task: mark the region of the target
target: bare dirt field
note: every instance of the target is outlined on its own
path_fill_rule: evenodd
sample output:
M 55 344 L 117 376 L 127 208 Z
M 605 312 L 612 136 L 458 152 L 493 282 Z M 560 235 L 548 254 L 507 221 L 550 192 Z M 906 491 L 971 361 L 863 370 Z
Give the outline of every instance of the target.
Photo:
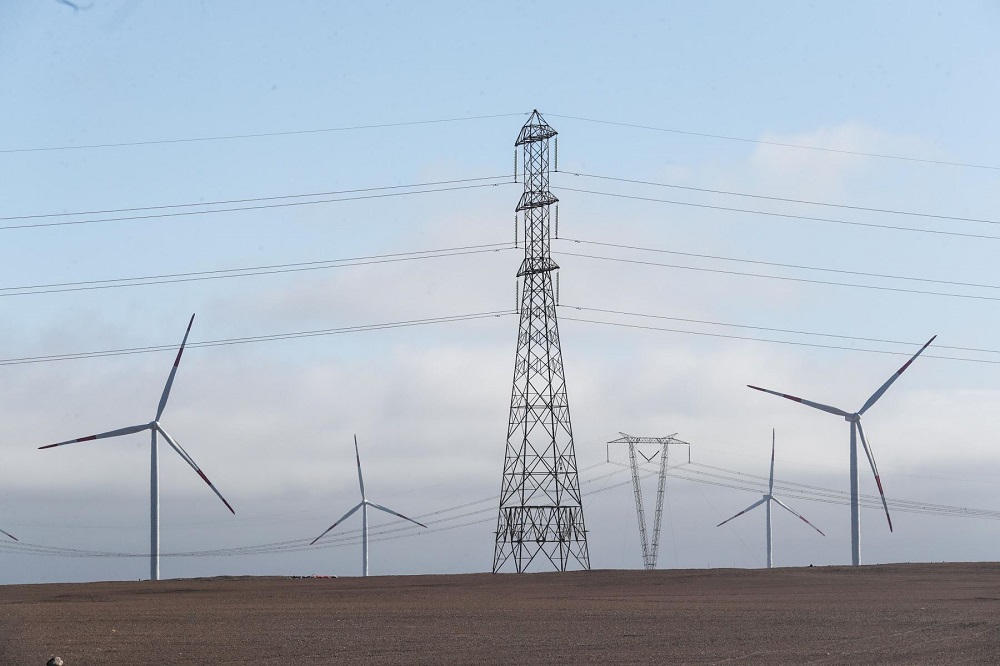
M 752 570 L 591 571 L 560 574 L 418 576 L 327 579 L 223 578 L 162 581 L 0 586 L 0 663 L 43 665 L 51 655 L 60 655 L 67 664 L 248 664 L 252 663 L 461 664 L 609 663 L 620 664 L 1000 664 L 1000 564 L 899 565 Z

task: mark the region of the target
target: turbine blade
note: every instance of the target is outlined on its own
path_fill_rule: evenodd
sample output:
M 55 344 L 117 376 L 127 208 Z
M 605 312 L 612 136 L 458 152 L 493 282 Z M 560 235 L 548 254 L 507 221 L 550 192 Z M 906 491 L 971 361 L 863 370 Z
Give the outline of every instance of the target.
M 313 545 L 329 532 L 348 518 L 364 505 L 363 501 L 350 510 L 322 533 L 309 544 Z
M 15 541 L 19 541 L 18 539 L 11 534 L 1 529 L 0 528 L 0 533 L 4 534 L 5 535 L 11 539 Z
M 179 350 L 169 375 L 159 402 L 155 420 L 159 420 L 165 408 L 174 379 L 185 347 L 193 322 L 195 316 L 193 313 L 190 320 Z
M 387 513 L 394 515 L 416 524 L 422 527 L 427 528 L 427 526 L 415 520 L 395 511 L 383 506 L 373 502 L 365 500 L 368 505 Z
M 775 497 L 771 497 L 775 502 L 793 514 L 821 534 L 821 535 L 826 536 L 819 528 L 814 525 L 803 516 L 795 511 Z
M 357 439 L 356 435 L 354 435 L 354 439 L 356 451 L 356 457 L 358 470 L 359 482 L 360 489 L 363 501 L 365 498 L 365 491 L 362 474 Z
M 235 515 L 235 511 L 224 497 L 199 467 L 188 453 L 161 427 L 157 426 L 157 431 L 164 436 L 166 440 L 171 446 L 194 470 L 219 498 L 231 512 Z
M 717 527 L 721 526 L 741 515 L 742 515 L 762 504 L 766 501 L 766 498 L 762 498 L 742 511 L 727 519 L 717 525 Z
M 94 435 L 43 446 L 38 449 L 47 449 L 74 443 L 82 442 L 114 437 L 136 433 L 145 430 L 150 429 L 151 424 L 142 424 L 105 432 Z
M 892 532 L 893 528 L 880 478 L 872 451 L 863 430 L 860 419 L 857 422 L 858 431 L 864 449 L 870 463 L 883 505 L 889 526 L 890 532 Z
M 769 495 L 773 493 L 774 476 L 775 456 L 775 431 L 776 430 L 772 429 L 772 452 L 770 469 L 769 486 Z
M 918 351 L 868 399 L 862 408 L 857 413 L 862 416 L 886 391 L 896 380 L 912 363 L 936 338 L 936 334 Z
M 838 408 L 814 402 L 790 395 L 781 393 L 767 389 L 762 388 L 752 385 L 747 385 L 749 388 L 781 397 L 836 415 L 847 417 L 848 413 Z

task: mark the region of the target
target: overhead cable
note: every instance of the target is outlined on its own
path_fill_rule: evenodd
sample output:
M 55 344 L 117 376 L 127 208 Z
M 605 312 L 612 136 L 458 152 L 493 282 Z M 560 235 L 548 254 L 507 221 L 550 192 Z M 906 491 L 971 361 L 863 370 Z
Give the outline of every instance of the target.
M 747 264 L 848 275 L 917 282 L 988 289 L 1000 289 L 1000 285 L 935 279 L 915 276 L 906 276 L 840 269 L 748 259 L 744 259 L 722 256 L 679 251 L 658 248 L 563 237 L 555 240 L 564 242 L 640 251 Z
M 62 227 L 109 222 L 165 218 L 233 212 L 306 206 L 350 201 L 365 200 L 474 189 L 506 185 L 509 182 L 489 182 L 483 183 L 419 189 L 395 192 L 387 192 L 302 201 L 250 204 L 241 206 L 194 210 L 153 213 L 138 215 L 132 215 L 51 222 L 39 222 L 18 224 L 0 225 L 0 231 L 53 227 Z
M 766 145 L 805 150 L 833 153 L 927 164 L 969 168 L 991 170 L 1000 170 L 1000 166 L 978 164 L 931 159 L 881 153 L 874 153 L 791 143 L 707 133 L 646 125 L 612 121 L 551 113 L 546 113 L 547 117 L 561 118 L 591 123 L 699 137 L 746 143 Z
M 455 524 L 454 521 L 494 512 L 495 507 L 484 507 L 457 514 L 453 512 L 489 502 L 495 502 L 495 497 L 477 500 L 418 516 L 422 521 L 429 516 L 452 514 L 438 519 L 424 520 L 431 528 L 421 531 L 398 520 L 371 532 L 369 542 L 392 540 L 494 522 L 493 516 Z M 312 545 L 309 539 L 297 539 L 208 550 L 162 553 L 160 557 L 175 557 L 182 558 L 262 555 L 334 548 L 359 544 L 362 530 L 353 529 L 335 536 L 324 543 Z M 667 476 L 698 484 L 759 493 L 768 486 L 765 477 L 695 462 L 687 462 L 667 468 Z M 892 511 L 944 517 L 1000 520 L 1000 511 L 938 504 L 910 500 L 890 499 L 888 503 Z M 23 542 L 14 543 L 0 542 L 0 551 L 61 557 L 146 558 L 149 553 L 122 553 L 50 546 Z M 849 493 L 824 487 L 783 481 L 775 478 L 775 485 L 788 497 L 829 504 L 846 505 L 851 501 Z M 613 476 L 628 469 L 626 464 L 603 461 L 592 467 L 608 464 L 619 469 L 580 482 L 582 486 Z M 587 493 L 588 497 L 632 484 L 631 478 L 615 484 L 602 486 Z M 881 508 L 878 496 L 861 494 L 858 499 L 864 508 Z M 639 478 L 652 477 L 657 472 L 643 470 Z
M 374 124 L 297 130 L 209 136 L 201 137 L 149 140 L 92 144 L 15 148 L 0 149 L 0 153 L 21 153 L 108 148 L 221 141 L 258 138 L 316 134 L 392 128 L 468 121 L 529 115 L 525 112 L 471 116 Z
M 495 318 L 516 314 L 515 310 L 478 313 L 317 330 L 242 337 L 189 343 L 188 348 L 223 346 L 312 337 L 347 333 L 364 332 L 423 325 Z M 896 351 L 817 343 L 661 327 L 656 326 L 597 320 L 561 315 L 562 320 L 641 330 L 659 331 L 672 333 L 845 351 L 909 356 L 910 351 Z M 659 319 L 736 328 L 840 339 L 906 345 L 911 343 L 900 341 L 774 328 L 752 326 L 740 324 L 699 320 L 571 305 L 559 305 L 562 310 L 590 311 L 617 315 Z M 175 350 L 176 344 L 162 345 L 0 359 L 0 366 L 29 364 L 146 353 Z M 925 354 L 927 358 L 952 361 L 997 364 L 1000 360 L 993 360 Z M 940 345 L 942 349 L 992 354 L 1000 353 L 996 350 L 979 348 Z
M 1000 236 L 902 226 L 870 223 L 831 218 L 760 210 L 663 199 L 618 193 L 598 191 L 560 186 L 556 186 L 552 188 L 557 191 L 566 191 L 617 198 L 706 209 L 774 217 L 785 219 L 819 222 L 884 230 L 988 240 L 1000 240 Z
M 712 268 L 690 266 L 616 257 L 611 257 L 561 251 L 554 251 L 553 255 L 576 257 L 597 260 L 629 264 L 726 275 L 831 286 L 835 286 L 902 293 L 991 301 L 1000 301 L 1000 297 L 971 294 L 965 294 L 912 289 L 888 286 L 840 282 L 788 276 L 782 276 Z
M 304 331 L 231 338 L 189 343 L 186 348 L 215 347 L 283 340 L 390 329 L 500 317 L 516 314 L 513 310 L 495 311 L 370 324 Z M 176 350 L 176 344 L 161 345 L 83 352 L 0 359 L 0 366 L 15 365 L 137 354 Z
M 15 287 L 0 287 L 0 297 L 46 294 L 177 283 L 290 273 L 438 258 L 497 252 L 514 248 L 513 243 L 496 243 L 409 252 L 281 264 L 277 264 L 194 272 L 151 275 L 122 278 L 28 285 Z
M 203 207 L 284 200 L 289 199 L 316 197 L 416 188 L 464 183 L 510 179 L 512 175 L 501 175 L 414 183 L 340 190 L 234 199 L 132 207 L 65 212 L 46 213 L 10 216 L 0 216 L 0 221 L 110 214 L 197 207 Z
M 900 345 L 904 345 L 912 347 L 922 345 L 923 341 L 903 341 L 825 333 L 792 329 L 775 328 L 678 317 L 645 313 L 640 313 L 609 309 L 587 307 L 569 304 L 560 304 L 560 308 L 582 311 L 683 322 L 744 329 L 847 340 Z M 935 348 L 962 351 L 995 354 L 1000 354 L 1000 349 L 991 349 L 953 346 L 934 344 Z
M 783 340 L 704 331 L 697 331 L 669 328 L 656 326 L 596 320 L 574 317 L 560 316 L 561 320 L 640 330 L 656 331 L 725 339 L 761 342 L 802 347 L 826 349 L 844 351 L 902 356 L 911 356 L 909 351 L 901 351 L 883 350 L 787 340 Z M 1000 360 L 980 359 L 924 354 L 923 357 L 942 360 L 989 364 L 1000 364 Z
M 983 517 L 991 519 L 1000 519 L 1000 511 L 983 509 L 934 504 L 928 502 L 897 499 L 887 499 L 888 503 L 894 510 L 909 511 L 919 513 L 933 513 L 939 515 L 960 515 L 972 517 Z M 786 493 L 798 493 L 808 500 L 810 496 L 838 499 L 845 503 L 850 501 L 850 493 L 846 491 L 836 490 L 814 485 L 785 481 L 775 478 L 775 487 Z M 770 481 L 767 477 L 696 462 L 691 462 L 691 468 L 685 472 L 697 470 L 697 473 L 718 478 L 746 478 L 763 485 Z M 880 496 L 863 494 L 858 497 L 872 508 L 881 508 Z
M 917 211 L 880 208 L 782 197 L 715 189 L 609 176 L 565 171 L 559 171 L 560 174 L 610 181 L 691 191 L 762 200 L 826 207 L 858 211 L 956 221 L 960 221 L 989 224 L 1000 224 L 998 220 L 929 213 Z

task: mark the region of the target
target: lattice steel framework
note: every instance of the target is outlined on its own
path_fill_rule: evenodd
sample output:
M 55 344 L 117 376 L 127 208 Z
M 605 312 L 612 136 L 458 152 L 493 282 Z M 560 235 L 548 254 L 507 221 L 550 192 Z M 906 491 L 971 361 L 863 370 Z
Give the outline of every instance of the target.
M 621 437 L 608 443 L 628 443 L 629 453 L 637 515 L 644 567 L 647 571 L 655 569 L 658 555 L 663 505 L 669 446 L 673 444 L 690 446 L 685 442 L 675 439 L 673 435 L 665 437 L 639 437 L 621 433 Z M 651 545 L 648 536 L 636 452 L 638 444 L 655 444 L 661 447 L 656 502 L 653 525 L 653 537 Z M 642 454 L 649 463 L 655 455 L 648 457 Z
M 550 255 L 550 206 L 558 201 L 549 190 L 549 143 L 556 133 L 535 110 L 522 128 L 514 146 L 522 148 L 524 189 L 516 210 L 523 214 L 525 255 L 517 276 L 522 280 L 519 329 L 493 566 L 496 574 L 511 560 L 517 573 L 524 572 L 534 561 L 547 562 L 560 572 L 578 566 L 589 570 L 589 555 L 557 321 L 552 272 L 559 268 Z

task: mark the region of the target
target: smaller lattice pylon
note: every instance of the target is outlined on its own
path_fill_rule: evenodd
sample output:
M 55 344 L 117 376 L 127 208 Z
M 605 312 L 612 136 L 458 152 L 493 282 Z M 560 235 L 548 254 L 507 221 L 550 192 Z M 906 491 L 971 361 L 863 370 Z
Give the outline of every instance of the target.
M 644 568 L 649 571 L 655 569 L 657 561 L 662 521 L 662 510 L 665 493 L 665 482 L 668 463 L 669 445 L 685 445 L 691 448 L 688 443 L 675 439 L 674 435 L 663 437 L 635 437 L 620 431 L 621 437 L 611 441 L 607 444 L 626 443 L 629 447 L 629 455 Z M 654 444 L 660 446 L 657 494 L 654 514 L 652 543 L 648 538 L 643 499 L 636 453 L 638 444 Z M 650 463 L 657 454 L 648 457 L 640 451 L 638 452 Z

